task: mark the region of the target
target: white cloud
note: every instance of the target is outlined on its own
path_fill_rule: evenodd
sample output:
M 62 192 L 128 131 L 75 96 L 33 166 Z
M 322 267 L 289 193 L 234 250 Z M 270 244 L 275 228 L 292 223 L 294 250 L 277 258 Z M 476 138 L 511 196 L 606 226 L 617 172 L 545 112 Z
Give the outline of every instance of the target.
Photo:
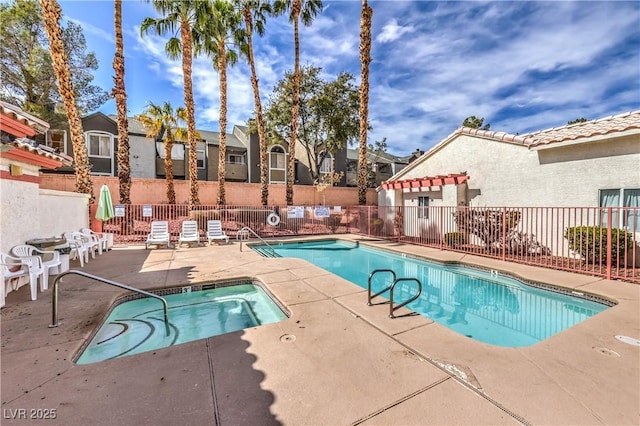
M 88 23 L 84 21 L 71 18 L 65 18 L 69 21 L 81 26 L 84 33 L 91 34 L 101 39 L 114 45 L 115 50 L 115 38 L 113 34 L 113 31 L 109 31 Z
M 415 28 L 411 26 L 399 26 L 396 19 L 391 19 L 383 28 L 381 33 L 374 39 L 380 43 L 386 43 L 394 41 L 402 37 L 403 35 L 413 33 L 415 30 Z

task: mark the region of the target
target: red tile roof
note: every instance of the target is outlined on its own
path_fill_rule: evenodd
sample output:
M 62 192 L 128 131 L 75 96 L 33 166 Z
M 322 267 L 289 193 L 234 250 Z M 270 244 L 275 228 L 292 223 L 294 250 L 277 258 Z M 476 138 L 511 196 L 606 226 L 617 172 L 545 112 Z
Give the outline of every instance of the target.
M 622 132 L 634 129 L 640 129 L 640 110 L 589 121 L 534 132 L 520 135 L 515 135 L 504 132 L 500 132 L 463 127 L 457 129 L 453 134 L 465 134 L 507 142 L 522 144 L 529 147 L 539 146 L 571 141 L 577 141 L 597 136 Z
M 634 111 L 595 120 L 573 124 L 531 133 L 522 136 L 526 138 L 527 145 L 532 146 L 536 146 L 575 140 L 590 138 L 596 136 L 622 132 L 634 129 L 640 129 L 640 111 Z

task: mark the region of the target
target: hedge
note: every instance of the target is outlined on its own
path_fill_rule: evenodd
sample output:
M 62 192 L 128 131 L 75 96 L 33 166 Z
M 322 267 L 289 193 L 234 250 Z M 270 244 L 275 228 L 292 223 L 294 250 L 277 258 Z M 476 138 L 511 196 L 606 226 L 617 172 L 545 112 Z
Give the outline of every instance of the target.
M 607 238 L 607 228 L 596 226 L 583 226 L 579 227 L 570 227 L 565 230 L 564 236 L 569 242 L 569 248 L 582 256 L 587 263 L 606 264 Z M 611 261 L 612 265 L 618 264 L 618 261 L 624 261 L 626 251 L 632 247 L 633 241 L 633 234 L 620 229 L 615 228 L 611 230 L 612 235 L 611 250 Z

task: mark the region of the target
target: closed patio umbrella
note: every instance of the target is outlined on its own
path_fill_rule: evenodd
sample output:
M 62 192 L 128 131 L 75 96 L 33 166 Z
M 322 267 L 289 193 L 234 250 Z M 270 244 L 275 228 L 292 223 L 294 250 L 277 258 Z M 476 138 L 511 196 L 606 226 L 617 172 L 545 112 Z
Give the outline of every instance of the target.
M 103 221 L 103 222 L 115 217 L 114 209 L 113 207 L 112 200 L 109 188 L 106 184 L 102 184 L 104 185 L 101 187 L 97 210 L 95 215 L 96 219 Z

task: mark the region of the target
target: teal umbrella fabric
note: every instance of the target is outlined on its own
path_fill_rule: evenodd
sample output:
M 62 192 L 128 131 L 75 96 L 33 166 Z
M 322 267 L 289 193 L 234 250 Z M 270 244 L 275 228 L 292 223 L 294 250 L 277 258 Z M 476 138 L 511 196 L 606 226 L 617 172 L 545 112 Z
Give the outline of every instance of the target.
M 103 222 L 115 217 L 114 209 L 113 207 L 112 200 L 109 188 L 106 184 L 103 184 L 100 191 L 100 195 L 98 203 L 98 207 L 95 215 L 96 219 L 103 221 Z

